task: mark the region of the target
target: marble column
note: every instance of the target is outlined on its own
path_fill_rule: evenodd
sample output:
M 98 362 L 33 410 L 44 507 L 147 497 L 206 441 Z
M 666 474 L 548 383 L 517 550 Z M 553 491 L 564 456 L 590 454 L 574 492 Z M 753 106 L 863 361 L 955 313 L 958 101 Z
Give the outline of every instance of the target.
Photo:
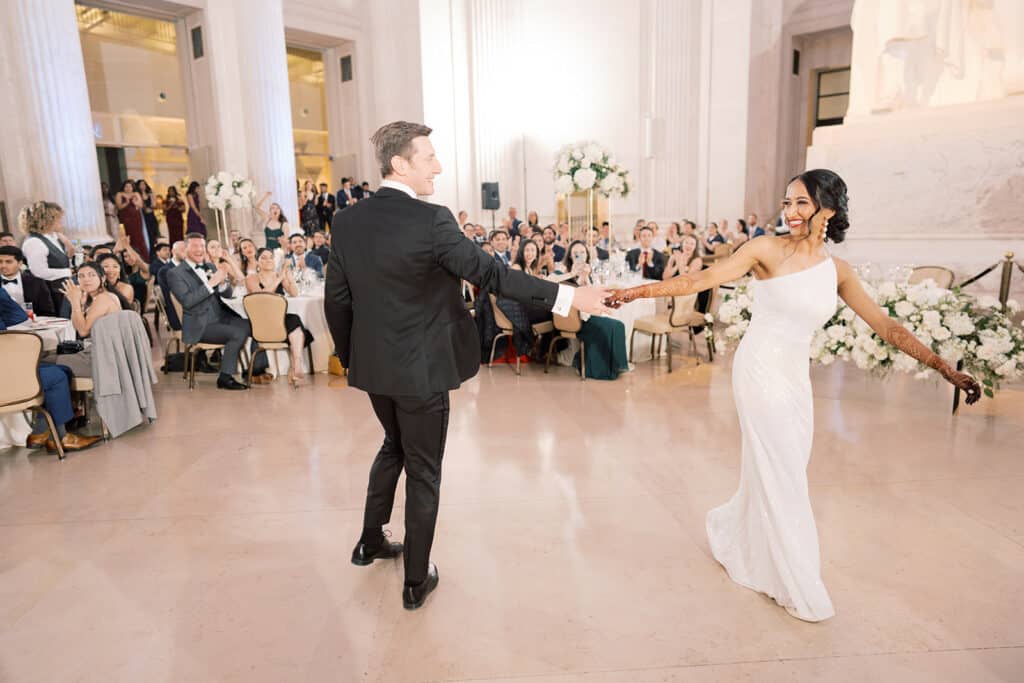
M 0 167 L 3 171 L 4 189 L 12 222 L 23 205 L 43 199 L 58 202 L 65 210 L 65 231 L 69 238 L 95 242 L 106 240 L 98 165 L 86 77 L 73 0 L 4 0 L 0 6 L 0 72 L 7 96 L 0 136 Z

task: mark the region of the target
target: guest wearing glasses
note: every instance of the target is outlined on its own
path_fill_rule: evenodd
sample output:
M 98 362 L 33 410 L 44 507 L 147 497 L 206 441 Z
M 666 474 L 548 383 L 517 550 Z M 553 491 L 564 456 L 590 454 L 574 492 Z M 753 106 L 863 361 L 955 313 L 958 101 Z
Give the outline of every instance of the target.
M 58 204 L 45 201 L 40 201 L 23 208 L 19 215 L 19 227 L 27 234 L 21 247 L 30 271 L 37 277 L 45 281 L 51 293 L 55 310 L 61 311 L 64 300 L 62 289 L 63 282 L 71 277 L 71 259 L 74 255 L 74 248 L 63 234 L 63 223 L 64 211 Z
M 18 305 L 25 308 L 26 304 L 30 304 L 35 315 L 46 316 L 53 316 L 57 314 L 49 288 L 44 281 L 36 277 L 29 271 L 21 269 L 25 259 L 21 250 L 14 246 L 1 246 L 0 251 L 0 283 L 2 287 Z
M 286 267 L 279 272 L 275 265 L 274 255 L 269 249 L 261 248 L 257 255 L 258 272 L 246 279 L 246 285 L 249 292 L 270 292 L 284 296 L 298 296 L 298 289 L 292 276 L 292 268 Z M 288 374 L 289 383 L 294 387 L 300 386 L 303 382 L 302 350 L 313 342 L 313 335 L 303 326 L 299 316 L 292 314 L 285 314 L 285 325 L 291 358 Z

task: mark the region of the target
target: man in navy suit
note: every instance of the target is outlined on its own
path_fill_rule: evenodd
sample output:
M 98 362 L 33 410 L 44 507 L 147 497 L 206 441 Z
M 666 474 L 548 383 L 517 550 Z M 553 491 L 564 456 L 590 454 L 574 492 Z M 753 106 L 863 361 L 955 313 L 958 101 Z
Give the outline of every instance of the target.
M 336 195 L 336 202 L 337 210 L 341 210 L 352 204 L 354 204 L 357 199 L 354 194 L 351 185 L 351 179 L 343 177 L 341 180 L 341 187 Z

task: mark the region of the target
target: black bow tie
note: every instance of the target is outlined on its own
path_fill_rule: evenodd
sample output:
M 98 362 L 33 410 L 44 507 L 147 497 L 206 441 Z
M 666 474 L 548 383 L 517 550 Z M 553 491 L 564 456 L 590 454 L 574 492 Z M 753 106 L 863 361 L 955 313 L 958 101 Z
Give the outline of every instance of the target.
M 0 279 L 0 286 L 4 286 L 10 284 L 14 285 L 18 284 L 18 280 L 16 279 L 9 279 L 4 278 Z

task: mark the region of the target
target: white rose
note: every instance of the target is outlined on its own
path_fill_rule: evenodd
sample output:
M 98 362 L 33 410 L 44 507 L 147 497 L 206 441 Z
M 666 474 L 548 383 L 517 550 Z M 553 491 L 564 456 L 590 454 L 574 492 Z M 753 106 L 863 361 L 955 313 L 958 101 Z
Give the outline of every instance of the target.
M 1008 299 L 1006 306 L 1008 311 L 1012 314 L 1018 312 L 1021 308 L 1021 304 L 1017 300 L 1013 299 Z
M 897 297 L 898 295 L 896 284 L 891 281 L 885 281 L 879 285 L 876 295 L 876 299 L 881 303 L 885 303 Z
M 953 334 L 957 336 L 965 336 L 974 332 L 976 328 L 969 316 L 963 313 L 946 316 L 945 323 Z
M 925 326 L 931 328 L 935 328 L 941 326 L 941 316 L 938 311 L 932 310 L 927 310 L 922 312 L 922 321 Z
M 729 326 L 725 329 L 724 334 L 729 338 L 735 338 L 740 336 L 740 328 L 734 324 Z
M 575 190 L 572 176 L 568 175 L 561 175 L 555 181 L 555 192 L 561 194 L 571 194 Z
M 914 371 L 917 367 L 918 364 L 916 360 L 904 353 L 900 352 L 894 357 L 893 367 L 900 372 L 907 372 Z
M 840 319 L 850 322 L 854 320 L 857 314 L 849 307 L 847 306 L 843 307 L 840 313 Z
M 584 157 L 584 158 L 580 163 L 580 167 L 583 169 L 590 169 L 593 164 L 592 160 L 588 157 Z
M 581 150 L 574 150 L 571 154 L 572 159 L 577 160 L 579 160 L 583 158 L 584 154 Z
M 977 347 L 974 352 L 977 358 L 984 361 L 991 361 L 997 354 L 995 349 L 987 344 L 982 344 Z
M 592 143 L 586 145 L 584 149 L 584 156 L 592 160 L 600 159 L 604 156 L 604 152 L 598 144 Z
M 586 168 L 582 168 L 573 175 L 573 180 L 576 186 L 581 190 L 587 190 L 593 188 L 596 178 L 596 174 L 592 169 Z
M 570 160 L 568 156 L 563 156 L 558 160 L 557 167 L 557 171 L 564 174 L 569 173 L 571 166 Z
M 832 325 L 825 330 L 829 338 L 835 341 L 839 341 L 845 338 L 847 333 L 846 331 L 846 327 L 842 325 Z
M 858 368 L 865 370 L 870 368 L 872 364 L 870 356 L 861 349 L 854 349 L 852 352 L 852 357 Z
M 1015 375 L 1017 371 L 1016 363 L 1012 360 L 1007 360 L 1007 361 L 994 369 L 995 373 L 1003 377 L 1010 377 Z
M 902 300 L 897 302 L 894 308 L 897 315 L 904 318 L 909 316 L 917 310 L 912 302 L 906 300 Z

